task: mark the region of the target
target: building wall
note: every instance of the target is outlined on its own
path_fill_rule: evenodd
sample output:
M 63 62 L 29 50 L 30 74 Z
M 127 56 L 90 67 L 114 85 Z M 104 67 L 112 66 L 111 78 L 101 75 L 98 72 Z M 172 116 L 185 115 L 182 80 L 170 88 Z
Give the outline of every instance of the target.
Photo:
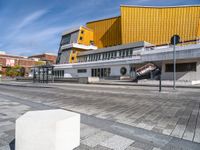
M 172 35 L 176 34 L 180 36 L 182 40 L 189 40 L 197 38 L 197 31 L 199 27 L 200 11 L 200 6 L 177 7 L 165 7 L 161 8 L 151 7 L 145 7 L 125 6 L 121 6 L 121 10 L 122 38 L 122 44 L 140 41 L 147 41 L 156 45 L 160 44 L 169 43 Z
M 82 27 L 80 27 L 78 38 L 78 44 L 80 44 L 87 45 L 87 46 L 91 45 L 91 42 L 94 41 L 93 36 L 93 31 L 90 29 Z M 83 30 L 83 34 L 82 32 Z
M 197 32 L 198 30 L 197 35 L 198 39 L 200 39 L 200 17 L 199 19 L 199 23 L 198 28 Z
M 37 58 L 42 61 L 47 61 L 53 64 L 57 63 L 56 62 L 57 55 L 56 57 L 56 55 L 52 55 L 47 53 L 46 53 L 39 55 L 34 55 L 27 58 Z
M 195 71 L 183 72 L 177 72 L 176 75 L 177 79 L 176 77 L 177 80 L 188 81 L 195 81 L 200 80 L 200 60 L 196 59 L 197 60 L 193 59 L 195 60 L 180 60 L 176 62 L 178 63 L 182 63 L 197 62 L 196 71 L 195 73 Z M 162 66 L 162 79 L 165 80 L 173 80 L 173 72 L 165 72 L 165 67 L 166 67 L 165 65 L 170 63 L 174 63 L 171 61 L 163 61 Z
M 2 73 L 5 77 L 6 73 L 6 68 L 10 67 L 14 67 L 19 66 L 24 68 L 25 70 L 25 75 L 29 73 L 31 67 L 36 66 L 34 65 L 45 64 L 45 62 L 43 61 L 37 61 L 25 58 L 24 58 L 17 56 L 3 55 L 1 56 L 0 57 L 0 64 L 2 67 Z M 9 64 L 8 61 L 11 61 L 11 59 L 13 63 Z
M 116 45 L 120 45 L 121 43 L 121 17 L 113 17 L 115 18 L 110 18 L 102 20 L 91 22 L 87 23 L 87 27 L 93 30 L 94 34 L 94 44 L 99 48 L 107 47 Z
M 72 33 L 71 32 L 70 39 L 70 43 L 77 43 L 79 34 L 79 31 L 77 31 Z
M 91 77 L 91 69 L 94 68 L 92 69 L 105 68 L 109 68 L 111 69 L 110 76 L 111 77 L 118 77 L 122 76 L 120 71 L 122 67 L 124 67 L 128 70 L 127 71 L 125 75 L 126 76 L 130 75 L 130 66 L 128 65 L 102 65 L 101 67 L 97 66 L 99 67 L 89 67 L 73 68 L 57 69 L 55 70 L 64 70 L 64 78 L 68 78 L 83 77 Z M 88 71 L 84 73 L 78 73 L 77 70 L 80 69 L 85 69 Z M 106 78 L 108 78 L 107 76 Z

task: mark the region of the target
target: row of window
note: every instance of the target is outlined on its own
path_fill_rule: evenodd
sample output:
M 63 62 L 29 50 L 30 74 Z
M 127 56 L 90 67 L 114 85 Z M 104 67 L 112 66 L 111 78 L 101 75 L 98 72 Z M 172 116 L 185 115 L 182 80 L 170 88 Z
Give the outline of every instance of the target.
M 176 72 L 183 72 L 192 71 L 196 71 L 196 64 L 197 66 L 196 62 L 192 62 L 194 63 L 182 63 L 176 64 Z M 166 64 L 165 68 L 165 72 L 173 72 L 174 70 L 174 65 L 172 64 Z
M 129 57 L 133 56 L 133 49 L 125 49 L 121 50 L 115 51 L 100 53 L 94 54 L 90 54 L 86 56 L 83 56 L 79 58 L 79 62 L 95 61 L 102 60 L 106 60 L 120 58 Z
M 111 68 L 93 68 L 91 71 L 91 76 L 94 77 L 101 77 L 99 78 L 105 77 L 109 77 L 111 73 Z
M 55 78 L 64 78 L 64 70 L 56 70 L 52 72 L 54 73 L 53 74 Z

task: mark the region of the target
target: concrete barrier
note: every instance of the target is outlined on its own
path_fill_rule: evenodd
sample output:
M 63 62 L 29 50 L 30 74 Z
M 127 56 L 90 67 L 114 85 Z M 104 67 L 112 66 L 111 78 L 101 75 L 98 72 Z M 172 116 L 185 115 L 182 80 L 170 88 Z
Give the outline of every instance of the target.
M 15 150 L 71 150 L 80 145 L 80 114 L 75 113 L 59 109 L 54 110 L 32 111 L 26 113 L 16 120 L 16 139 Z
M 94 83 L 99 82 L 99 77 L 79 77 L 78 82 L 81 83 L 86 84 L 90 83 Z

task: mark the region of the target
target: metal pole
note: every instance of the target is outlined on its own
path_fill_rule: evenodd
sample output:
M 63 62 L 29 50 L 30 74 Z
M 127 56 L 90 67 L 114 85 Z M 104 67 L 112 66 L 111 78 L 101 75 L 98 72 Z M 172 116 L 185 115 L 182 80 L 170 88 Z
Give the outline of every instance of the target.
M 34 67 L 33 79 L 33 83 L 35 83 L 36 74 L 35 69 Z
M 40 67 L 38 67 L 38 69 L 39 79 L 38 80 L 40 84 Z
M 49 69 L 47 67 L 47 71 L 46 76 L 47 74 L 46 79 L 47 81 L 46 81 L 48 84 L 48 81 Z
M 176 44 L 176 36 L 174 36 L 173 50 L 173 63 L 174 67 L 173 76 L 173 88 L 175 91 L 176 87 L 176 52 L 175 48 Z
M 159 78 L 159 92 L 163 91 L 162 90 L 162 77 L 160 73 Z

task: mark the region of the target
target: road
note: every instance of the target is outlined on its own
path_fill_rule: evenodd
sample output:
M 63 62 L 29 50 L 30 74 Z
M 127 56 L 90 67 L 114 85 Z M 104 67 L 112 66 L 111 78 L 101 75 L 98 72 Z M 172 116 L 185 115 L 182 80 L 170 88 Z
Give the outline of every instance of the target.
M 27 111 L 31 110 L 48 109 L 61 108 L 81 113 L 81 121 L 82 125 L 81 132 L 81 146 L 77 149 L 116 149 L 111 143 L 116 142 L 115 146 L 120 143 L 126 143 L 127 145 L 120 144 L 116 147 L 122 147 L 121 149 L 164 149 L 200 149 L 200 117 L 199 113 L 200 101 L 200 89 L 179 89 L 175 91 L 165 87 L 163 92 L 159 93 L 157 88 L 153 87 L 126 86 L 96 85 L 68 84 L 56 84 L 46 87 L 11 86 L 0 85 L 0 135 L 2 135 L 0 139 L 0 147 L 11 141 L 14 135 L 14 122 L 16 118 Z M 92 132 L 91 135 L 86 136 L 83 134 Z M 7 137 L 3 134 L 6 133 Z M 104 139 L 106 136 L 107 140 Z

